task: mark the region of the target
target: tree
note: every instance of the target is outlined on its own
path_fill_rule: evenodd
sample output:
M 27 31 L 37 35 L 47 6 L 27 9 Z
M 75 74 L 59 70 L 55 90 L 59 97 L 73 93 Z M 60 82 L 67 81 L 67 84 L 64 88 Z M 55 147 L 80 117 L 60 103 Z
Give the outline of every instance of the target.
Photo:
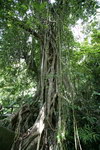
M 70 42 L 66 40 L 67 46 L 65 44 L 62 39 L 66 38 L 66 32 L 68 37 L 72 36 L 70 31 L 69 26 L 73 24 L 80 18 L 86 19 L 86 16 L 94 13 L 97 6 L 95 1 L 91 0 L 87 1 L 88 0 L 80 1 L 75 0 L 73 1 L 65 1 L 61 0 L 57 1 L 53 4 L 48 1 L 28 1 L 22 2 L 24 1 L 7 1 L 6 3 L 2 0 L 1 11 L 2 38 L 3 40 L 2 49 L 7 55 L 6 59 L 11 64 L 23 58 L 29 69 L 34 73 L 35 78 L 37 78 L 37 82 L 38 86 L 37 91 L 35 98 L 40 104 L 40 109 L 39 114 L 35 122 L 29 130 L 24 134 L 22 134 L 26 131 L 21 129 L 25 128 L 29 129 L 29 126 L 26 127 L 25 125 L 27 118 L 23 115 L 27 110 L 31 109 L 25 106 L 24 105 L 17 115 L 17 125 L 16 129 L 18 136 L 16 136 L 12 149 L 12 150 L 23 149 L 21 150 L 42 149 L 40 150 L 47 149 L 53 149 L 51 150 L 59 149 L 63 150 L 64 148 L 63 143 L 64 145 L 64 136 L 66 119 L 63 117 L 64 111 L 63 112 L 64 101 L 65 101 L 63 96 L 65 91 L 69 88 L 69 98 L 71 102 L 75 96 L 73 86 L 68 78 L 69 74 L 64 78 L 62 73 L 63 65 L 61 60 L 63 52 L 66 48 L 66 46 L 69 51 L 71 48 Z M 27 40 L 30 37 L 30 33 L 32 37 L 32 43 L 28 45 Z M 16 35 L 12 41 L 9 40 L 14 36 L 16 31 Z M 35 45 L 34 48 L 29 48 L 30 45 Z M 7 35 L 11 36 L 7 40 Z M 6 38 L 7 42 L 3 43 Z M 24 45 L 24 48 L 19 46 Z M 14 43 L 18 44 L 14 46 Z M 6 49 L 11 51 L 5 51 Z M 33 107 L 33 105 L 30 106 Z
M 98 124 L 99 116 L 99 101 L 100 94 L 99 96 L 100 89 L 98 85 L 99 81 L 99 75 L 100 69 L 99 65 L 100 61 L 100 51 L 99 36 L 100 34 L 98 28 L 98 22 L 93 22 L 89 27 L 89 29 L 92 28 L 91 33 L 90 31 L 91 35 L 87 36 L 87 37 L 83 43 L 76 45 L 76 49 L 74 51 L 73 55 L 72 55 L 70 60 L 71 66 L 72 78 L 74 85 L 76 93 L 75 101 L 74 103 L 74 107 L 75 117 L 77 121 L 78 130 L 80 139 L 81 140 L 82 148 L 87 150 L 88 149 L 93 149 L 91 150 L 99 149 L 99 147 L 100 129 Z M 88 39 L 89 37 L 89 41 L 88 43 Z M 91 42 L 90 40 L 91 38 Z

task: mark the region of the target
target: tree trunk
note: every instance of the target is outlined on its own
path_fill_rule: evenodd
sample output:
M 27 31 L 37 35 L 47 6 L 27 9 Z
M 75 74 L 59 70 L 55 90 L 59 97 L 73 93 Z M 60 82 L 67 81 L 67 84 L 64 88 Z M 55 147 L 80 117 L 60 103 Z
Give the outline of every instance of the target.
M 12 150 L 56 150 L 57 148 L 57 141 L 56 137 L 58 126 L 59 113 L 58 112 L 59 108 L 58 107 L 58 84 L 59 64 L 60 64 L 59 61 L 60 61 L 59 56 L 59 49 L 58 42 L 57 44 L 58 38 L 56 24 L 55 22 L 49 22 L 48 29 L 45 31 L 44 38 L 42 45 L 42 57 L 41 68 L 40 87 L 40 96 L 39 98 L 41 102 L 41 108 L 38 116 L 34 124 L 25 134 L 18 136 L 18 138 L 15 138 L 15 141 L 12 147 Z

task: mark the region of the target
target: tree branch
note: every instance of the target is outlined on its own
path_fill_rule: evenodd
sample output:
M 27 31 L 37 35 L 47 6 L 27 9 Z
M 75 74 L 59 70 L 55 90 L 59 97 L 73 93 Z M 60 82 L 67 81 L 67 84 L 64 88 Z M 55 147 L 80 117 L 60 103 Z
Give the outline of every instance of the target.
M 6 16 L 6 19 L 14 22 L 12 23 L 15 25 L 17 25 L 28 32 L 35 37 L 40 40 L 42 39 L 42 36 L 38 33 L 29 27 L 27 26 L 25 21 L 22 21 L 14 17 L 10 16 Z

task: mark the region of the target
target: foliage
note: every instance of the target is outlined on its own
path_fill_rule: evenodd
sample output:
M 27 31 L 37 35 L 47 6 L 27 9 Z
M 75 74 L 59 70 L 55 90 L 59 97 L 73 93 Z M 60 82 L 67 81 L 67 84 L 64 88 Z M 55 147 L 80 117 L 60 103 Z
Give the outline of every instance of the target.
M 80 139 L 82 139 L 82 142 L 86 144 L 91 143 L 95 141 L 99 140 L 100 136 L 99 138 L 99 134 L 95 133 L 91 127 L 87 125 L 86 124 L 83 128 L 79 128 L 79 131 Z
M 31 77 L 29 76 L 27 72 L 27 68 L 25 64 L 25 61 L 24 63 L 22 59 L 19 63 L 14 63 L 11 65 L 1 69 L 0 74 L 0 102 L 2 105 L 4 109 L 4 113 L 13 113 L 11 112 L 17 109 L 23 104 L 27 102 L 28 103 L 32 103 L 32 99 L 34 94 L 35 94 L 36 87 L 36 83 L 35 81 L 33 82 Z M 2 66 L 3 68 L 3 65 Z
M 75 114 L 77 122 L 79 134 L 79 136 L 84 148 L 87 149 L 91 149 L 94 147 L 96 147 L 92 144 L 97 142 L 97 145 L 100 145 L 98 144 L 100 137 L 99 117 L 100 107 L 100 101 L 99 103 L 100 95 L 100 88 L 98 83 L 100 82 L 100 49 L 99 38 L 100 32 L 96 29 L 93 28 L 91 35 L 91 42 L 89 43 L 87 39 L 81 44 L 76 44 L 76 47 L 72 54 L 70 62 L 71 62 L 71 67 L 72 77 L 73 83 L 75 87 L 76 97 L 74 101 L 74 105 L 73 107 L 75 111 Z M 95 148 L 99 149 L 99 146 Z

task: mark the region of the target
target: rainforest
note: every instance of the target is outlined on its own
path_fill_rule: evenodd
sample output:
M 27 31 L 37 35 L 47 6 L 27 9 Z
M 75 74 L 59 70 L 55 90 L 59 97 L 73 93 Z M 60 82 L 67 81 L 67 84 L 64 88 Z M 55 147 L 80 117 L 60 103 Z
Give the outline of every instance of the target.
M 0 150 L 100 150 L 100 4 L 99 0 L 0 0 Z

